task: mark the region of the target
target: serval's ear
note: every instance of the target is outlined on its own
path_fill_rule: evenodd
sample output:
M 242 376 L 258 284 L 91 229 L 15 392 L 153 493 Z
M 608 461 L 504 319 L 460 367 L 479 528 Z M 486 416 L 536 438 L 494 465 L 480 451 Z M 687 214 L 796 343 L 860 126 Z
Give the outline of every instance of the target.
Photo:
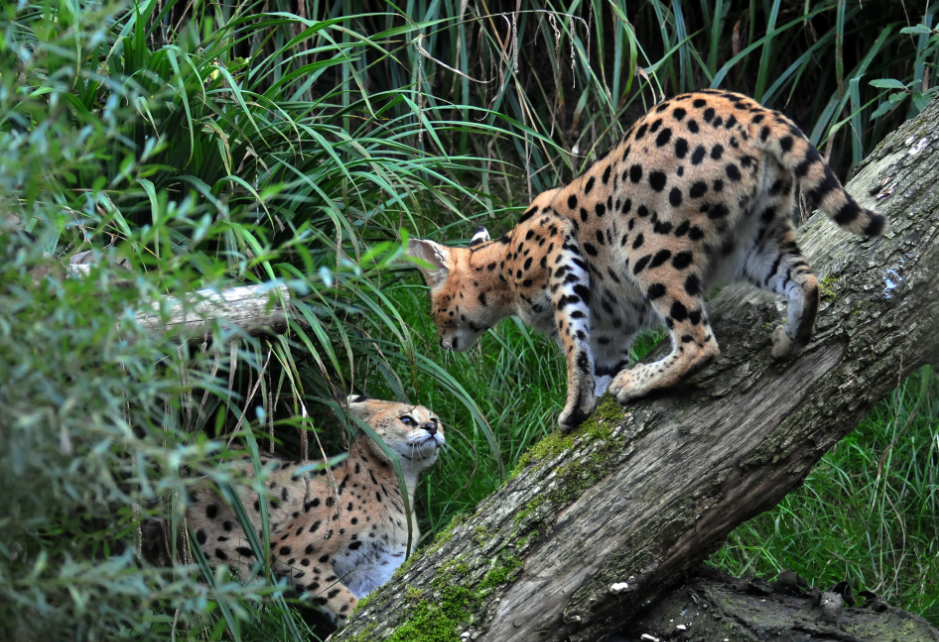
M 346 396 L 344 404 L 350 414 L 364 421 L 366 421 L 373 415 L 380 410 L 381 402 L 364 395 L 354 394 Z
M 470 247 L 480 244 L 488 242 L 492 239 L 487 229 L 483 226 L 478 226 L 475 230 L 472 238 L 469 244 Z
M 413 239 L 409 241 L 407 252 L 408 256 L 418 259 L 426 263 L 418 265 L 427 285 L 432 288 L 442 285 L 445 281 L 449 273 L 448 265 L 450 252 L 448 248 L 433 241 L 421 239 Z

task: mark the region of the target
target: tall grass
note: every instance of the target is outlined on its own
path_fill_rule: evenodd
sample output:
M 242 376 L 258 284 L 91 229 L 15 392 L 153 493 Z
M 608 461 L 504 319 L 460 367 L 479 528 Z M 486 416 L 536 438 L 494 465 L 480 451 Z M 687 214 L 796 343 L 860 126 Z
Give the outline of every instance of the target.
M 774 576 L 784 569 L 792 569 L 824 590 L 845 579 L 855 587 L 872 590 L 892 604 L 920 614 L 933 622 L 939 621 L 939 600 L 934 579 L 939 576 L 939 386 L 934 371 L 929 366 L 913 375 L 872 412 L 860 426 L 835 446 L 809 475 L 802 487 L 791 494 L 775 509 L 738 528 L 710 562 L 733 573 Z
M 153 567 L 141 559 L 141 524 L 151 516 L 179 525 L 192 474 L 209 476 L 222 486 L 240 482 L 223 462 L 228 442 L 298 456 L 335 453 L 345 421 L 331 397 L 352 390 L 429 405 L 445 419 L 450 448 L 419 489 L 418 510 L 427 537 L 491 492 L 525 449 L 552 429 L 564 395 L 563 364 L 552 345 L 517 322 L 504 322 L 467 355 L 444 354 L 437 345 L 423 287 L 401 259 L 400 240 L 409 233 L 460 243 L 479 222 L 501 234 L 536 192 L 574 177 L 615 141 L 634 118 L 662 96 L 708 85 L 742 90 L 791 115 L 808 130 L 843 177 L 881 138 L 928 99 L 936 60 L 934 9 L 908 16 L 899 3 L 670 1 L 474 2 L 238 2 L 23 0 L 0 8 L 0 248 L 0 487 L 0 638 L 59 639 L 153 638 L 310 639 L 306 613 L 272 580 L 243 586 L 183 553 L 171 569 Z M 934 375 L 926 372 L 878 410 L 863 429 L 843 443 L 791 503 L 817 488 L 813 524 L 837 523 L 869 500 L 870 555 L 858 555 L 857 531 L 819 546 L 796 536 L 793 503 L 738 531 L 716 560 L 734 569 L 767 571 L 786 564 L 820 581 L 850 575 L 938 622 L 934 585 L 913 596 L 918 571 L 934 572 L 935 451 L 927 437 L 935 430 Z M 190 297 L 194 290 L 248 283 L 288 285 L 296 311 L 287 335 L 252 340 L 218 324 L 205 342 L 138 330 L 132 311 Z M 90 277 L 37 276 L 37 267 L 90 249 L 98 260 Z M 812 557 L 799 567 L 776 544 L 795 542 Z M 844 498 L 820 480 L 837 478 L 868 499 Z M 851 560 L 827 576 L 820 565 L 830 558 Z

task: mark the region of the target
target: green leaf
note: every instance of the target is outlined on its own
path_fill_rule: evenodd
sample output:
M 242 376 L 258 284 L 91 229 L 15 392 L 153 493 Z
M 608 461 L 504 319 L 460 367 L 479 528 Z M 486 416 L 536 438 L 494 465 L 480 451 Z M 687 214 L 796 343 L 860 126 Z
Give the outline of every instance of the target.
M 868 84 L 874 87 L 888 89 L 906 89 L 906 85 L 902 82 L 896 79 L 875 79 L 868 82 Z
M 927 26 L 922 24 L 916 25 L 902 28 L 900 31 L 901 34 L 918 35 L 932 35 L 936 31 Z

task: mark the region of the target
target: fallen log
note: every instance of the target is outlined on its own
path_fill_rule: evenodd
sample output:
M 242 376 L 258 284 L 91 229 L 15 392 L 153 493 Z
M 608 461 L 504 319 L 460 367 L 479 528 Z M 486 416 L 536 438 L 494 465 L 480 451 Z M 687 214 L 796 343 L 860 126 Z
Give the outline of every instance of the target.
M 173 336 L 181 336 L 198 339 L 210 333 L 216 321 L 225 329 L 236 330 L 229 337 L 281 334 L 286 331 L 291 310 L 290 288 L 283 284 L 256 284 L 228 288 L 224 290 L 209 288 L 194 291 L 181 298 L 164 297 L 134 312 L 135 322 L 146 332 L 171 332 Z M 35 283 L 47 277 L 60 282 L 66 278 L 88 278 L 102 260 L 109 261 L 100 250 L 86 250 L 70 256 L 66 260 L 48 255 L 29 270 Z M 0 213 L 0 234 L 17 234 L 23 244 L 36 242 L 36 237 L 22 230 L 18 216 Z M 127 259 L 116 260 L 111 256 L 110 267 L 113 271 L 109 278 L 111 287 L 131 287 L 132 281 L 120 277 L 133 274 Z
M 214 323 L 219 322 L 225 327 L 236 328 L 242 332 L 250 335 L 282 333 L 286 330 L 290 305 L 290 292 L 288 286 L 252 285 L 231 288 L 221 291 L 207 289 L 195 291 L 187 301 L 172 299 L 153 305 L 150 309 L 135 311 L 135 319 L 142 328 L 152 331 L 169 331 L 182 336 L 195 337 L 210 332 Z
M 863 591 L 855 595 L 847 582 L 842 582 L 826 591 L 813 587 L 790 571 L 785 571 L 773 582 L 750 578 L 736 579 L 703 567 L 693 576 L 660 598 L 655 606 L 615 634 L 611 635 L 605 642 L 664 642 L 668 640 L 687 640 L 749 642 L 772 640 L 779 642 L 811 640 L 815 641 L 888 642 L 939 642 L 939 632 L 922 618 L 889 605 L 875 594 Z
M 404 566 L 390 583 L 371 596 L 333 640 L 484 640 L 493 642 L 602 639 L 719 547 L 733 527 L 773 506 L 802 482 L 812 466 L 910 372 L 939 358 L 939 191 L 939 101 L 895 132 L 872 153 L 847 189 L 864 205 L 886 213 L 891 227 L 885 237 L 871 241 L 858 240 L 817 214 L 800 229 L 800 246 L 822 282 L 822 302 L 814 339 L 800 357 L 780 362 L 770 356 L 770 332 L 783 315 L 783 303 L 746 286 L 727 288 L 709 304 L 709 313 L 723 353 L 718 362 L 681 388 L 622 408 L 606 398 L 588 423 L 566 438 L 554 433 L 532 449 L 512 478 L 478 507 L 474 514 L 454 524 Z

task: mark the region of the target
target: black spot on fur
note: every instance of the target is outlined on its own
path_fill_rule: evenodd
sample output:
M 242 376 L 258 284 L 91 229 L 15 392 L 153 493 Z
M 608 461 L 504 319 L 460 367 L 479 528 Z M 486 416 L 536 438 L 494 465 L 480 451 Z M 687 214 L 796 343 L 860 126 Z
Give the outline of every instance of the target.
M 672 266 L 676 269 L 682 270 L 688 267 L 691 263 L 693 259 L 693 255 L 691 251 L 683 251 L 676 254 L 675 255 L 672 261 Z
M 706 155 L 706 149 L 702 146 L 698 145 L 692 154 L 691 161 L 692 165 L 699 165 L 704 159 Z
M 567 203 L 569 209 L 573 210 L 577 208 L 578 201 L 576 195 L 571 194 L 568 198 Z
M 711 219 L 719 219 L 724 217 L 729 214 L 729 209 L 723 203 L 719 203 L 712 206 L 708 211 L 708 217 Z
M 677 322 L 681 322 L 685 321 L 688 317 L 688 311 L 686 307 L 680 302 L 676 300 L 673 303 L 670 310 L 670 316 Z
M 641 165 L 635 164 L 630 167 L 629 174 L 630 179 L 633 183 L 637 183 L 641 180 L 643 172 Z
M 691 187 L 689 191 L 689 198 L 700 198 L 706 194 L 707 190 L 707 184 L 702 181 L 696 181 Z
M 650 285 L 647 291 L 647 295 L 650 300 L 654 300 L 664 296 L 666 292 L 666 288 L 664 284 L 660 283 L 655 283 Z
M 676 120 L 680 121 L 685 117 L 687 112 L 684 108 L 678 107 L 673 112 L 673 116 Z
M 582 373 L 586 374 L 590 374 L 589 358 L 586 352 L 581 352 L 578 356 L 576 362 L 578 367 Z
M 685 139 L 681 138 L 677 138 L 675 142 L 675 153 L 677 158 L 682 159 L 686 156 L 689 149 L 688 143 Z
M 652 171 L 649 175 L 649 183 L 653 190 L 660 192 L 665 188 L 667 181 L 665 173 L 660 171 Z
M 661 249 L 655 254 L 650 263 L 649 266 L 650 269 L 656 268 L 660 266 L 667 261 L 672 256 L 670 250 L 666 249 Z
M 670 128 L 666 127 L 659 134 L 656 139 L 656 144 L 658 147 L 662 147 L 668 144 L 671 138 L 672 133 Z
M 684 286 L 686 293 L 692 296 L 696 296 L 700 294 L 701 290 L 701 285 L 699 277 L 695 274 L 690 274 L 686 279 Z
M 589 194 L 592 190 L 594 186 L 595 182 L 595 180 L 593 176 L 591 176 L 586 183 L 584 188 L 584 192 L 585 194 Z
M 733 163 L 728 163 L 725 168 L 727 176 L 731 181 L 736 182 L 741 181 L 741 174 L 738 167 Z
M 669 200 L 670 204 L 674 207 L 678 207 L 681 205 L 683 198 L 681 190 L 677 187 L 673 187 L 669 194 Z

